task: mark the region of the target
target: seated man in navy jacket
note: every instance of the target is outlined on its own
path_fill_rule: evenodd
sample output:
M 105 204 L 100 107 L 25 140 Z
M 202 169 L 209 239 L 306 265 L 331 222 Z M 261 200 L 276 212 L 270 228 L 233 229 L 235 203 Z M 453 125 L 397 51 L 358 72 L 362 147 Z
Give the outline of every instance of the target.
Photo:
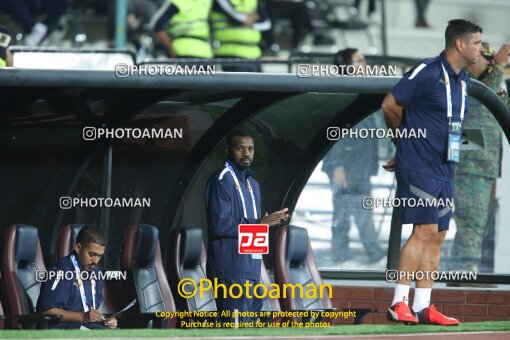
M 254 154 L 254 144 L 252 136 L 244 130 L 236 130 L 227 137 L 227 150 L 228 160 L 224 166 L 211 176 L 206 186 L 205 195 L 208 225 L 207 275 L 210 280 L 217 278 L 219 283 L 225 285 L 228 291 L 230 286 L 235 284 L 243 286 L 249 280 L 252 288 L 258 283 L 260 276 L 262 255 L 258 254 L 239 254 L 238 247 L 238 224 L 266 224 L 270 226 L 276 226 L 290 218 L 286 208 L 268 215 L 262 216 L 261 211 L 261 197 L 259 184 L 252 176 L 250 168 Z M 220 288 L 216 302 L 219 311 L 230 310 L 230 316 L 235 309 L 241 312 L 259 312 L 262 307 L 262 300 L 254 298 L 250 298 L 246 296 L 254 296 L 253 292 L 245 292 L 238 298 L 228 296 L 224 298 Z M 241 317 L 240 321 L 249 322 L 251 318 Z M 234 295 L 238 294 L 237 290 Z
M 75 249 L 72 254 L 58 260 L 48 272 L 49 281 L 43 282 L 36 310 L 45 314 L 62 315 L 60 321 L 49 326 L 53 328 L 76 329 L 94 329 L 117 328 L 117 321 L 114 317 L 105 319 L 98 309 L 101 303 L 103 282 L 99 278 L 97 265 L 105 250 L 105 238 L 102 232 L 91 226 L 84 226 L 77 236 Z

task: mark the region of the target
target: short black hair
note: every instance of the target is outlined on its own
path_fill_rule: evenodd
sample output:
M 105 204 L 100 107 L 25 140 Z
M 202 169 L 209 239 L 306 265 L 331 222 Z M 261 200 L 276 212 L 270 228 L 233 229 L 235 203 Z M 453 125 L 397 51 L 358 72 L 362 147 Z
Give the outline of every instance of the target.
M 87 225 L 82 228 L 78 234 L 76 239 L 76 243 L 80 243 L 82 247 L 87 247 L 91 243 L 95 243 L 101 246 L 106 246 L 105 236 L 103 232 L 98 229 L 94 226 L 90 225 Z
M 231 147 L 233 143 L 234 138 L 237 137 L 249 137 L 253 139 L 253 137 L 251 133 L 244 129 L 237 129 L 233 131 L 227 136 L 226 144 L 227 142 L 227 147 Z
M 334 64 L 338 66 L 341 65 L 352 65 L 352 58 L 355 53 L 359 51 L 357 48 L 346 48 L 342 50 L 341 50 L 335 55 L 334 60 Z
M 463 40 L 467 40 L 469 34 L 478 33 L 483 33 L 482 28 L 478 25 L 470 21 L 462 19 L 453 19 L 448 22 L 448 25 L 445 31 L 445 49 L 454 48 L 455 42 L 458 38 L 462 38 Z

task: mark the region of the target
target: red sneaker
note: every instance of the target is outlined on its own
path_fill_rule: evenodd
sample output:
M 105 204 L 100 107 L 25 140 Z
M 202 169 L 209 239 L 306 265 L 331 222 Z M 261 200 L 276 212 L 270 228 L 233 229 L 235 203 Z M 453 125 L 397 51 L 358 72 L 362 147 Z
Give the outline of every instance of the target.
M 428 324 L 448 326 L 455 326 L 460 323 L 456 318 L 447 317 L 441 313 L 436 309 L 434 305 L 430 305 L 430 306 L 417 313 L 416 314 L 420 324 Z
M 412 313 L 408 305 L 403 302 L 399 302 L 393 306 L 388 309 L 387 314 L 387 318 L 389 321 L 402 322 L 406 324 L 417 324 L 418 320 Z

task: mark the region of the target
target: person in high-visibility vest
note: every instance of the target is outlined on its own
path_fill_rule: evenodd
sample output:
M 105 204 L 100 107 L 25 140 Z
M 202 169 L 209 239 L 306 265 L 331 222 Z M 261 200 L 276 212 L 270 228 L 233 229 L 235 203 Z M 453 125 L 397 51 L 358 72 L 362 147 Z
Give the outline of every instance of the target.
M 259 45 L 261 41 L 261 31 L 265 31 L 271 29 L 271 22 L 265 10 L 263 1 L 259 0 L 214 0 L 213 8 L 211 14 L 211 26 L 214 38 L 213 46 L 215 47 L 214 53 L 215 57 L 226 58 L 242 58 L 251 60 L 255 60 L 261 57 L 262 53 Z M 251 64 L 243 64 L 245 65 L 227 66 L 222 67 L 224 71 L 257 71 L 257 65 Z
M 152 19 L 151 24 L 154 28 L 156 39 L 165 46 L 169 57 L 185 57 L 209 59 L 213 57 L 210 40 L 210 32 L 208 19 L 212 4 L 212 0 L 168 0 L 158 11 Z
M 11 37 L 8 30 L 3 26 L 0 25 L 0 68 L 11 67 L 12 67 L 12 55 L 9 49 L 9 46 L 11 41 Z

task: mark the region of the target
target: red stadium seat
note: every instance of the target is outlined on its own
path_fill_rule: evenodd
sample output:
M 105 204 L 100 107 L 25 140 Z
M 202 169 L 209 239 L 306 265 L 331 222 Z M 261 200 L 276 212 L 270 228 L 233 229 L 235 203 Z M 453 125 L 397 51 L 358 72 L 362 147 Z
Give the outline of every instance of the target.
M 79 232 L 86 224 L 70 224 L 61 228 L 58 235 L 57 244 L 56 260 L 69 255 L 74 249 L 76 242 L 76 238 Z
M 198 283 L 203 279 L 207 278 L 206 273 L 206 252 L 202 236 L 202 230 L 197 228 L 189 229 L 185 229 L 177 228 L 172 231 L 170 238 L 170 248 L 168 260 L 168 275 L 173 291 L 177 291 L 177 287 L 180 280 L 190 278 Z M 197 294 L 192 298 L 184 298 L 178 294 L 175 296 L 178 310 L 199 311 L 216 311 L 216 306 L 212 291 L 204 291 L 203 298 Z M 262 311 L 268 311 L 272 312 L 281 311 L 279 303 L 277 299 L 266 297 L 263 302 Z M 261 261 L 261 276 L 259 282 L 266 285 L 268 292 L 271 288 L 271 282 L 268 275 L 263 261 Z
M 4 329 L 5 327 L 5 320 L 6 316 L 4 314 L 3 306 L 1 300 L 0 301 L 0 330 Z
M 316 286 L 316 291 L 320 292 L 320 287 L 323 282 L 319 272 L 317 268 L 307 230 L 304 228 L 290 225 L 282 227 L 276 232 L 274 266 L 276 283 L 281 287 L 285 284 L 297 284 L 302 285 L 304 291 L 306 291 L 306 286 L 311 283 Z M 282 310 L 319 310 L 332 309 L 332 305 L 330 297 L 325 293 L 322 298 L 317 293 L 315 297 L 309 298 L 304 294 L 303 299 L 297 293 L 293 296 L 291 288 L 288 287 L 284 298 L 283 291 L 280 299 Z M 368 313 L 376 311 L 372 309 L 356 309 L 352 308 L 351 310 L 356 311 L 355 324 L 362 323 L 364 316 Z
M 168 275 L 172 290 L 176 292 L 180 280 L 190 278 L 198 284 L 201 279 L 207 278 L 206 273 L 206 252 L 202 237 L 202 230 L 197 228 L 191 229 L 183 229 L 177 228 L 172 231 L 170 238 L 170 243 L 168 261 Z M 175 295 L 178 310 L 197 311 L 216 311 L 217 307 L 211 290 L 205 292 L 201 298 L 197 293 L 191 298 L 185 298 L 178 294 Z
M 35 315 L 37 303 L 40 292 L 40 283 L 36 279 L 37 271 L 46 270 L 43 260 L 37 229 L 33 226 L 20 224 L 10 226 L 5 230 L 2 248 L 2 280 L 8 318 L 8 324 L 9 328 L 46 328 L 49 321 L 57 321 L 61 316 L 47 315 Z
M 158 229 L 153 226 L 145 224 L 137 224 L 129 227 L 124 240 L 121 261 L 121 270 L 127 271 L 127 279 L 123 291 L 126 303 L 135 298 L 141 314 L 139 320 L 146 319 L 137 324 L 132 324 L 127 326 L 141 327 L 139 326 L 150 327 L 173 328 L 176 324 L 176 319 L 162 319 L 153 317 L 156 311 L 172 312 L 176 311 L 174 300 L 162 264 L 161 253 L 159 241 L 158 237 L 159 233 Z

